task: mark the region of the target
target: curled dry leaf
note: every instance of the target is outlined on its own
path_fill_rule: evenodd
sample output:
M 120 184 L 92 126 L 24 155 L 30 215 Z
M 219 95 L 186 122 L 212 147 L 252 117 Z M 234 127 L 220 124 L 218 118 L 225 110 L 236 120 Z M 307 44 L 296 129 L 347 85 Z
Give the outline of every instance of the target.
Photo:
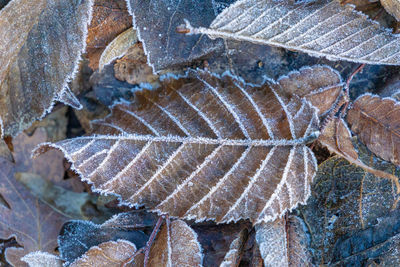
M 325 0 L 317 1 L 298 1 L 250 0 L 241 0 L 236 2 L 219 14 L 208 28 L 194 28 L 186 21 L 189 34 L 206 34 L 212 38 L 219 37 L 275 46 L 306 53 L 312 56 L 325 57 L 331 60 L 341 60 L 371 64 L 379 64 L 400 65 L 400 37 L 392 34 L 387 30 L 361 13 L 355 11 L 353 6 L 349 5 L 344 7 L 340 6 L 338 1 Z
M 382 5 L 388 13 L 395 17 L 397 21 L 400 21 L 400 1 L 398 0 L 380 0 L 380 1 Z
M 196 267 L 201 267 L 203 258 L 201 246 L 197 239 L 197 235 L 184 221 L 176 220 L 165 224 L 157 235 L 157 237 L 150 250 L 148 267 L 169 266 Z M 135 261 L 136 264 L 140 266 L 140 263 Z
M 6 206 L 0 204 L 0 239 L 8 239 L 15 236 L 17 242 L 24 248 L 14 248 L 16 247 L 7 248 L 5 253 L 7 261 L 14 266 L 28 266 L 19 260 L 20 258 L 30 252 L 41 250 L 45 252 L 54 253 L 57 243 L 57 237 L 60 229 L 66 218 L 35 198 L 20 184 L 14 178 L 15 169 L 12 163 L 0 157 L 0 198 L 5 199 Z
M 276 266 L 287 267 L 291 266 L 296 267 L 300 267 L 311 266 L 311 256 L 308 251 L 308 243 L 306 234 L 304 229 L 306 228 L 303 221 L 298 217 L 294 216 L 290 216 L 287 218 L 280 218 L 273 222 L 263 223 L 256 226 L 256 239 L 260 249 L 261 255 L 263 258 L 265 266 Z
M 400 123 L 399 119 L 400 115 L 400 104 L 396 100 L 389 98 L 380 98 L 379 96 L 366 94 L 361 96 L 355 100 L 350 110 L 348 111 L 347 120 L 351 127 L 351 129 L 370 150 L 383 159 L 391 162 L 397 165 L 400 165 Z
M 79 102 L 69 90 L 67 84 L 73 77 L 77 69 L 81 54 L 85 49 L 85 42 L 87 31 L 87 24 L 89 20 L 92 8 L 92 1 L 82 1 L 73 5 L 69 1 L 63 0 L 50 1 L 46 0 L 35 1 L 33 6 L 31 1 L 21 0 L 14 0 L 0 11 L 0 52 L 0 116 L 1 134 L 14 136 L 22 130 L 28 128 L 33 121 L 44 116 L 52 107 L 54 100 L 63 101 L 75 107 L 80 107 Z
M 221 77 L 213 75 L 205 71 L 189 71 L 187 76 L 179 79 L 165 78 L 159 91 L 136 92 L 137 102 L 132 104 L 119 104 L 114 107 L 112 115 L 103 120 L 92 122 L 99 126 L 96 135 L 76 138 L 52 144 L 44 144 L 35 151 L 36 156 L 51 148 L 60 149 L 85 181 L 92 183 L 96 191 L 121 195 L 123 203 L 132 206 L 144 205 L 160 213 L 167 213 L 174 217 L 222 222 L 236 221 L 249 218 L 253 223 L 272 220 L 301 203 L 305 203 L 309 194 L 309 186 L 316 169 L 316 163 L 313 153 L 305 144 L 316 138 L 318 134 L 318 118 L 315 108 L 307 101 L 294 97 L 289 100 L 276 91 L 267 83 L 259 87 L 255 87 L 227 74 Z
M 103 68 L 105 64 L 106 65 L 112 62 L 113 60 L 123 56 L 127 51 L 129 47 L 130 47 L 137 42 L 136 30 L 132 29 L 134 28 L 129 28 L 129 29 L 120 34 L 109 44 L 108 44 L 101 55 L 99 62 L 99 70 L 100 72 Z
M 29 267 L 61 267 L 63 266 L 63 262 L 55 255 L 46 252 L 36 251 L 37 252 L 32 252 L 28 254 L 21 258 L 21 260 L 27 263 Z
M 120 240 L 115 241 L 111 241 L 102 243 L 97 246 L 92 247 L 80 258 L 76 260 L 69 266 L 72 267 L 88 267 L 92 266 L 101 267 L 120 267 L 123 262 L 136 252 L 136 246 L 132 243 L 126 240 Z

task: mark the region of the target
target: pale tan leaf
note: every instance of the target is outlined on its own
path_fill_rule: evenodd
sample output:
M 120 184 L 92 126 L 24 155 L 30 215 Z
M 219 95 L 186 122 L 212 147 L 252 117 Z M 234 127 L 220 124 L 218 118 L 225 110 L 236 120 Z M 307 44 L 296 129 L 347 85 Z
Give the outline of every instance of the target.
M 87 24 L 89 20 L 93 4 L 91 0 L 81 2 L 74 4 L 66 0 L 39 0 L 34 2 L 25 0 L 13 0 L 0 11 L 0 114 L 1 134 L 13 136 L 30 125 L 35 120 L 41 118 L 50 111 L 55 100 L 62 101 L 76 107 L 80 104 L 69 90 L 67 84 L 73 77 L 77 70 L 80 57 L 85 49 L 85 41 L 87 33 Z
M 398 0 L 380 0 L 380 1 L 382 5 L 388 13 L 395 17 L 397 21 L 400 21 L 400 1 Z
M 361 96 L 354 101 L 352 108 L 348 111 L 347 120 L 352 130 L 359 138 L 370 150 L 383 159 L 391 162 L 400 166 L 400 104 L 396 100 L 389 98 L 381 98 L 375 95 L 366 94 Z
M 122 263 L 130 257 L 135 254 L 136 250 L 136 246 L 132 243 L 126 240 L 121 239 L 116 241 L 110 241 L 102 243 L 97 246 L 92 247 L 82 256 L 73 262 L 69 267 L 90 267 L 94 266 L 99 267 L 120 267 Z
M 240 233 L 239 231 L 238 237 L 233 240 L 229 248 L 229 250 L 226 254 L 223 261 L 220 265 L 220 267 L 238 267 L 240 263 L 241 255 L 243 251 L 242 251 L 245 244 L 243 243 L 246 241 L 247 237 L 247 229 L 243 229 Z
M 217 16 L 208 28 L 194 28 L 186 21 L 187 27 L 191 34 L 206 34 L 212 38 L 219 37 L 275 46 L 306 53 L 318 57 L 325 57 L 331 60 L 341 60 L 371 64 L 379 64 L 400 65 L 400 37 L 392 34 L 387 30 L 361 13 L 354 10 L 354 6 L 349 5 L 342 7 L 336 0 L 304 1 L 245 0 L 240 0 L 230 6 Z
M 164 224 L 155 241 L 150 250 L 148 266 L 150 267 L 169 266 L 194 267 L 202 266 L 202 261 L 203 257 L 200 244 L 197 239 L 197 234 L 183 221 L 177 220 L 171 222 L 168 230 L 168 224 Z
M 120 195 L 124 204 L 135 206 L 144 205 L 160 213 L 167 213 L 174 217 L 222 222 L 236 221 L 249 218 L 253 223 L 272 220 L 301 203 L 305 203 L 309 194 L 309 186 L 316 169 L 314 154 L 305 144 L 316 138 L 318 134 L 318 118 L 315 108 L 307 101 L 294 96 L 289 100 L 271 87 L 269 82 L 259 87 L 255 87 L 227 74 L 221 77 L 213 75 L 205 71 L 190 71 L 187 77 L 177 79 L 165 78 L 159 90 L 136 92 L 137 102 L 130 104 L 119 104 L 114 107 L 112 115 L 103 120 L 93 122 L 98 129 L 93 136 L 86 136 L 51 144 L 44 144 L 34 153 L 39 154 L 53 147 L 62 150 L 82 179 L 93 184 L 96 191 Z
M 102 53 L 99 62 L 99 70 L 101 71 L 105 65 L 106 65 L 112 62 L 113 60 L 118 58 L 122 56 L 127 52 L 128 48 L 132 46 L 133 44 L 137 42 L 137 37 L 136 32 L 133 28 L 129 28 L 129 29 L 120 34 L 110 43 L 107 46 Z
M 28 267 L 62 267 L 63 263 L 61 259 L 54 255 L 46 252 L 36 251 L 37 252 L 32 252 L 24 256 L 21 260 L 25 262 L 30 266 Z
M 287 267 L 291 266 L 296 267 L 312 266 L 311 261 L 311 257 L 308 251 L 307 242 L 307 238 L 303 228 L 305 228 L 304 223 L 297 216 L 290 216 L 287 220 L 283 218 L 278 219 L 274 222 L 262 223 L 256 226 L 256 240 L 259 245 L 261 254 L 264 260 L 264 265 L 267 267 L 273 267 L 277 266 L 282 267 Z

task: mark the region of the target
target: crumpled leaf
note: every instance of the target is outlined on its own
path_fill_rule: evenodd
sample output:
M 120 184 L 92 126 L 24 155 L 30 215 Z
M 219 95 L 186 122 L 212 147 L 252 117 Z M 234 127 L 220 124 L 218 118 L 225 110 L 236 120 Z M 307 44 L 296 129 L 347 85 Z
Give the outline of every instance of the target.
M 128 213 L 117 214 L 109 220 L 100 225 L 95 224 L 89 221 L 68 221 L 62 228 L 58 239 L 60 255 L 60 258 L 70 263 L 82 256 L 90 248 L 109 241 L 116 241 L 120 239 L 127 240 L 135 244 L 138 249 L 144 246 L 149 237 L 146 234 L 139 230 L 145 226 L 153 225 L 154 219 L 154 215 L 132 212 L 132 214 Z
M 334 156 L 320 165 L 311 189 L 312 195 L 305 206 L 300 208 L 305 223 L 311 236 L 311 249 L 314 265 L 320 265 L 332 263 L 335 257 L 336 245 L 342 240 L 375 224 L 378 218 L 383 217 L 397 207 L 398 197 L 393 181 L 375 176 L 352 164 L 340 157 Z M 354 143 L 360 159 L 375 169 L 391 173 L 399 176 L 400 170 L 394 165 L 379 159 L 359 143 Z M 373 250 L 371 245 L 363 247 L 363 245 L 371 242 L 372 236 L 366 232 L 358 242 L 359 246 L 354 250 L 356 254 L 363 251 L 373 258 Z M 347 252 L 343 251 L 343 258 L 348 256 Z M 384 233 L 377 231 L 377 236 Z M 392 232 L 388 229 L 387 235 Z
M 311 256 L 308 251 L 308 243 L 305 231 L 305 224 L 298 216 L 289 215 L 289 218 L 280 218 L 273 222 L 263 223 L 256 226 L 256 240 L 259 245 L 261 254 L 264 260 L 264 266 L 276 266 L 287 267 L 291 266 L 296 267 L 311 266 Z
M 56 256 L 52 254 L 46 252 L 36 251 L 37 252 L 32 252 L 24 256 L 21 260 L 27 263 L 29 267 L 62 267 L 63 265 L 61 260 Z
M 240 263 L 241 255 L 243 251 L 242 251 L 245 244 L 244 244 L 247 238 L 247 233 L 248 235 L 247 229 L 243 229 L 238 235 L 232 242 L 230 246 L 229 250 L 226 254 L 223 261 L 219 266 L 222 267 L 238 267 Z
M 400 1 L 398 0 L 380 0 L 380 1 L 382 5 L 388 13 L 395 17 L 397 21 L 400 21 Z
M 99 62 L 99 68 L 100 72 L 103 68 L 105 64 L 106 65 L 112 62 L 113 60 L 122 56 L 126 53 L 129 47 L 130 47 L 137 42 L 136 30 L 132 29 L 134 28 L 130 28 L 120 34 L 110 43 L 107 46 L 102 53 Z
M 12 1 L 0 11 L 0 45 L 0 85 L 0 110 L 1 134 L 14 136 L 22 130 L 28 128 L 33 121 L 42 117 L 51 110 L 54 100 L 73 103 L 74 106 L 79 106 L 79 102 L 72 98 L 67 99 L 65 93 L 69 90 L 67 84 L 73 77 L 77 69 L 80 58 L 85 49 L 85 42 L 87 31 L 87 25 L 92 9 L 92 1 L 84 1 L 72 5 L 70 1 L 62 0 L 51 1 L 47 0 L 36 1 L 32 6 L 31 1 L 21 0 Z
M 347 119 L 352 131 L 359 136 L 359 138 L 370 150 L 383 159 L 391 162 L 397 165 L 400 165 L 400 123 L 398 119 L 400 116 L 400 104 L 396 100 L 389 98 L 381 98 L 375 95 L 365 94 L 356 99 L 348 112 Z
M 93 12 L 93 16 L 88 29 L 88 35 L 86 40 L 87 46 L 87 56 L 89 60 L 89 67 L 94 70 L 98 68 L 100 58 L 105 48 L 114 38 L 132 26 L 132 19 L 127 10 L 125 0 L 119 0 L 110 1 L 106 0 L 94 0 Z
M 318 57 L 325 57 L 331 60 L 342 60 L 370 64 L 377 64 L 400 65 L 400 37 L 392 34 L 387 30 L 361 13 L 354 11 L 354 6 L 350 5 L 343 7 L 336 1 L 327 0 L 313 1 L 303 1 L 297 2 L 293 1 L 255 0 L 240 0 L 231 5 L 215 18 L 208 28 L 203 28 L 194 22 L 191 24 L 198 28 L 193 28 L 189 23 L 191 17 L 186 17 L 186 27 L 190 34 L 206 34 L 212 38 L 220 37 L 225 38 L 269 45 L 306 53 Z
M 314 174 L 316 166 L 314 155 L 305 144 L 318 135 L 318 118 L 315 110 L 309 102 L 295 97 L 289 100 L 281 96 L 266 83 L 260 87 L 248 86 L 229 74 L 219 77 L 203 71 L 189 71 L 187 77 L 178 79 L 166 78 L 160 91 L 145 91 L 137 93 L 138 102 L 131 104 L 120 104 L 115 106 L 112 115 L 103 120 L 92 122 L 99 125 L 95 135 L 63 141 L 53 144 L 44 144 L 35 151 L 36 156 L 53 147 L 62 150 L 82 179 L 94 185 L 96 191 L 120 195 L 124 203 L 132 206 L 144 205 L 160 213 L 167 213 L 174 217 L 193 218 L 199 221 L 211 219 L 221 222 L 236 221 L 249 218 L 253 223 L 272 220 L 301 203 L 305 203 L 309 194 L 308 186 Z
M 147 266 L 151 267 L 166 266 L 198 267 L 202 266 L 202 262 L 203 258 L 201 246 L 197 239 L 197 234 L 183 221 L 177 220 L 171 222 L 170 225 L 168 223 L 163 225 L 154 242 L 150 250 L 149 257 L 149 261 Z
M 0 205 L 0 239 L 8 239 L 15 236 L 17 242 L 24 247 L 20 248 L 11 247 L 6 249 L 6 260 L 14 266 L 28 266 L 19 259 L 30 252 L 41 250 L 45 252 L 54 253 L 57 246 L 57 237 L 60 229 L 66 218 L 32 196 L 30 194 L 23 185 L 19 184 L 14 178 L 15 168 L 13 164 L 5 159 L 0 157 L 0 195 L 6 202 L 8 206 Z
M 120 267 L 122 263 L 136 252 L 136 245 L 126 240 L 121 239 L 116 241 L 110 241 L 102 243 L 97 246 L 91 247 L 83 256 L 76 260 L 69 266 L 74 267 L 94 266 L 103 267 Z

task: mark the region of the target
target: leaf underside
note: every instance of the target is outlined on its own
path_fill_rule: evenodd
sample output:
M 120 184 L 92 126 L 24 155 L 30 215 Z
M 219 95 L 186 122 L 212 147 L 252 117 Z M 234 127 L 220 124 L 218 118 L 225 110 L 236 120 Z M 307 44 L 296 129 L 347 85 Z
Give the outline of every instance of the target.
M 144 205 L 160 213 L 167 213 L 174 217 L 201 220 L 214 220 L 220 223 L 248 219 L 254 223 L 271 220 L 300 204 L 305 202 L 309 194 L 309 186 L 316 169 L 315 159 L 312 151 L 304 145 L 313 138 L 318 128 L 318 119 L 316 111 L 309 102 L 296 97 L 288 99 L 278 94 L 268 83 L 260 87 L 249 86 L 229 75 L 218 77 L 204 71 L 189 71 L 186 77 L 178 79 L 164 79 L 161 90 L 137 92 L 135 104 L 119 104 L 114 107 L 112 115 L 103 120 L 94 122 L 98 129 L 93 136 L 80 137 L 51 144 L 43 144 L 35 153 L 41 153 L 52 147 L 60 149 L 85 181 L 91 183 L 98 192 L 120 195 L 124 204 L 135 206 Z
M 340 6 L 338 1 L 325 0 L 317 1 L 302 1 L 295 3 L 295 1 L 253 0 L 241 0 L 224 10 L 211 24 L 208 28 L 193 28 L 187 23 L 190 32 L 195 34 L 200 33 L 206 34 L 212 38 L 220 37 L 269 45 L 307 53 L 317 57 L 325 57 L 330 60 L 341 60 L 371 64 L 377 64 L 400 65 L 400 36 L 391 34 L 387 29 L 380 27 L 378 23 L 371 20 L 365 15 L 354 10 L 354 6 Z

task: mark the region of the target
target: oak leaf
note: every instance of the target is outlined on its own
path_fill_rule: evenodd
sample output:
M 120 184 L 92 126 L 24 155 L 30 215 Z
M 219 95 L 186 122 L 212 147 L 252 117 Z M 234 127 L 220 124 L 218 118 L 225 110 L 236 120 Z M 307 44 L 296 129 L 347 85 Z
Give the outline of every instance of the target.
M 304 222 L 298 217 L 291 215 L 286 218 L 280 218 L 273 222 L 263 223 L 256 226 L 256 239 L 260 249 L 261 254 L 263 258 L 265 266 L 280 266 L 285 267 L 294 266 L 298 267 L 311 266 L 311 256 L 308 251 L 308 245 Z
M 116 241 L 110 241 L 102 243 L 97 246 L 92 247 L 80 258 L 76 260 L 69 266 L 74 267 L 94 266 L 103 267 L 120 267 L 123 262 L 136 252 L 136 246 L 132 243 L 126 240 L 121 239 Z
M 272 220 L 301 203 L 305 203 L 309 194 L 309 186 L 316 169 L 315 159 L 312 152 L 305 144 L 316 138 L 318 133 L 318 118 L 315 108 L 307 101 L 294 97 L 289 100 L 279 94 L 267 83 L 259 87 L 245 84 L 240 80 L 227 74 L 221 77 L 213 75 L 205 71 L 189 71 L 186 77 L 178 79 L 166 78 L 158 91 L 137 92 L 137 102 L 132 104 L 119 104 L 114 107 L 112 115 L 101 121 L 94 121 L 98 128 L 94 135 L 62 141 L 55 144 L 45 143 L 33 153 L 37 155 L 51 148 L 61 149 L 82 179 L 93 184 L 96 191 L 120 195 L 124 204 L 132 206 L 144 205 L 160 213 L 167 213 L 174 217 L 225 222 L 249 219 L 254 223 Z
M 350 110 L 348 111 L 347 120 L 351 127 L 351 129 L 370 150 L 383 159 L 391 162 L 397 165 L 400 165 L 400 123 L 398 118 L 400 117 L 400 103 L 391 98 L 380 98 L 379 96 L 367 94 L 361 96 L 355 100 Z
M 15 236 L 17 242 L 24 247 L 20 248 L 13 247 L 7 248 L 5 253 L 7 261 L 14 266 L 27 266 L 19 260 L 23 256 L 30 252 L 41 250 L 45 252 L 54 253 L 57 246 L 57 237 L 60 229 L 66 218 L 35 198 L 20 184 L 14 178 L 15 166 L 4 158 L 0 158 L 0 197 L 5 200 L 7 205 L 0 205 L 0 239 L 8 239 Z
M 45 0 L 36 1 L 33 5 L 30 1 L 22 0 L 14 0 L 1 9 L 0 14 L 0 55 L 0 121 L 1 135 L 15 135 L 22 130 L 28 128 L 33 121 L 42 117 L 51 110 L 55 100 L 61 101 L 79 109 L 80 104 L 68 87 L 67 83 L 72 79 L 77 70 L 79 58 L 86 48 L 84 43 L 87 32 L 87 25 L 92 9 L 92 1 L 85 1 L 72 5 L 70 1 L 62 0 L 51 1 Z
M 327 0 L 313 1 L 303 1 L 297 2 L 293 1 L 253 0 L 240 0 L 230 6 L 217 16 L 208 28 L 193 28 L 186 19 L 186 27 L 190 34 L 206 34 L 213 39 L 219 37 L 269 45 L 306 53 L 312 56 L 325 57 L 331 60 L 341 60 L 371 64 L 377 64 L 400 65 L 400 53 L 399 36 L 389 33 L 389 31 L 359 12 L 354 11 L 354 6 L 350 5 L 343 7 L 336 1 Z

